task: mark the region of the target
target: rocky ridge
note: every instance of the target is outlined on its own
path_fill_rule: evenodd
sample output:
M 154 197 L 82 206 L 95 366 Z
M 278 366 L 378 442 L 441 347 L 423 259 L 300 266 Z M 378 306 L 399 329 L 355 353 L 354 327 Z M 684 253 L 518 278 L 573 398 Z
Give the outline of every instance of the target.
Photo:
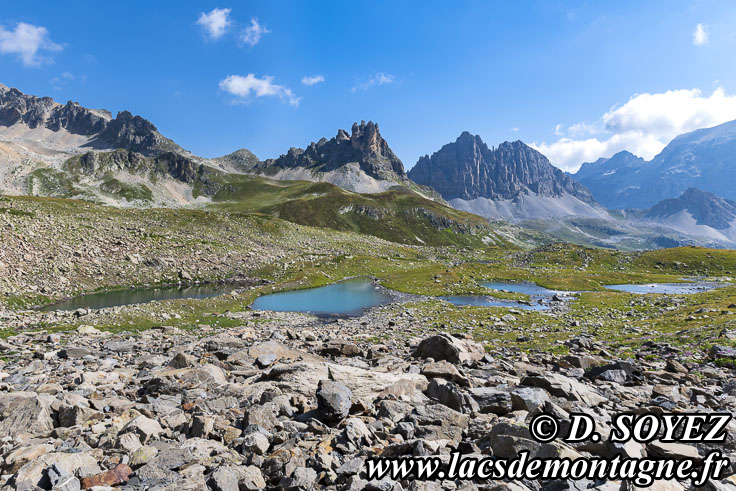
M 316 142 L 312 142 L 306 149 L 292 148 L 285 154 L 276 159 L 271 159 L 252 165 L 248 171 L 276 179 L 293 180 L 303 180 L 319 182 L 329 182 L 349 191 L 364 193 L 373 193 L 382 192 L 396 186 L 407 187 L 420 194 L 434 198 L 438 197 L 433 190 L 421 188 L 408 179 L 402 162 L 394 153 L 380 133 L 378 123 L 361 121 L 353 124 L 350 133 L 340 128 L 336 136 L 330 139 L 323 138 Z
M 274 160 L 266 160 L 263 165 L 267 167 L 285 168 L 300 167 L 319 172 L 329 172 L 334 171 L 348 163 L 357 163 L 362 171 L 374 178 L 384 180 L 391 180 L 407 176 L 403 164 L 393 152 L 381 135 L 377 123 L 361 121 L 360 125 L 354 122 L 349 135 L 344 129 L 339 129 L 337 135 L 329 140 L 322 138 L 317 142 L 313 142 L 305 149 L 291 148 L 288 153 Z
M 139 116 L 135 116 L 127 111 L 120 111 L 114 119 L 109 111 L 84 108 L 76 102 L 69 101 L 65 104 L 59 104 L 49 97 L 39 97 L 25 94 L 17 89 L 0 86 L 0 126 L 8 127 L 18 124 L 24 125 L 31 129 L 43 127 L 55 132 L 64 130 L 72 134 L 90 137 L 85 145 L 92 148 L 105 149 L 123 148 L 149 155 L 154 155 L 167 151 L 183 151 L 180 147 L 159 133 L 155 125 Z
M 550 164 L 545 156 L 520 141 L 503 143 L 496 148 L 489 148 L 479 136 L 464 131 L 454 143 L 447 144 L 430 156 L 421 157 L 408 174 L 413 181 L 434 188 L 455 207 L 485 216 L 515 219 L 567 215 L 606 216 L 605 210 L 597 204 L 587 189 Z
M 692 235 L 709 237 L 713 239 L 732 243 L 736 242 L 736 202 L 724 199 L 711 193 L 694 188 L 689 188 L 676 198 L 667 199 L 660 202 L 643 213 L 643 220 L 655 222 Z

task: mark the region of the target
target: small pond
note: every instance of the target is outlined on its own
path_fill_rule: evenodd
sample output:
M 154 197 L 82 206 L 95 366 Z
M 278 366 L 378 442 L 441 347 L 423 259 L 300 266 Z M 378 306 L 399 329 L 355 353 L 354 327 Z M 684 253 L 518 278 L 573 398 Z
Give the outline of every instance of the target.
M 530 282 L 479 282 L 483 287 L 495 290 L 524 294 L 529 295 L 531 302 L 527 303 L 521 303 L 510 300 L 502 300 L 489 295 L 467 295 L 451 296 L 441 297 L 445 300 L 455 305 L 464 305 L 490 307 L 500 307 L 515 308 L 527 310 L 548 310 L 553 296 L 557 295 L 561 297 L 565 296 L 569 296 L 572 292 L 552 290 L 545 288 Z
M 365 309 L 385 304 L 392 300 L 392 296 L 385 290 L 375 285 L 370 278 L 357 278 L 321 287 L 270 294 L 258 297 L 250 307 L 254 309 L 287 312 L 303 312 L 321 315 L 338 315 L 357 316 L 362 314 Z
M 184 287 L 157 287 L 109 291 L 79 296 L 53 304 L 41 307 L 36 310 L 45 312 L 54 311 L 73 311 L 79 309 L 98 309 L 135 304 L 141 304 L 159 300 L 182 299 L 204 299 L 230 293 L 238 286 L 231 284 L 206 284 Z
M 722 287 L 725 285 L 709 282 L 689 282 L 687 283 L 660 283 L 604 285 L 607 289 L 636 294 L 694 294 Z

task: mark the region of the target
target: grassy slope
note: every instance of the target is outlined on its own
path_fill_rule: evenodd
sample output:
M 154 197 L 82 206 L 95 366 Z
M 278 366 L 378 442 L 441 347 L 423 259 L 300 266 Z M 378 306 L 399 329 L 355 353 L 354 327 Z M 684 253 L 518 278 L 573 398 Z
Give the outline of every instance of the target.
M 190 210 L 136 210 L 111 208 L 82 202 L 34 198 L 4 198 L 0 204 L 1 219 L 15 223 L 15 234 L 42 233 L 48 218 L 61 219 L 69 231 L 81 225 L 90 226 L 88 234 L 95 234 L 99 223 L 110 222 L 125 227 L 135 226 L 136 241 L 155 249 L 155 256 L 175 255 L 185 244 L 194 251 L 212 249 L 213 256 L 251 247 L 243 244 L 245 238 L 255 238 L 271 251 L 270 241 L 294 245 L 287 255 L 248 273 L 274 282 L 234 296 L 227 295 L 207 300 L 174 300 L 127 308 L 103 318 L 97 327 L 113 330 L 140 330 L 162 323 L 157 312 L 178 313 L 182 319 L 169 319 L 165 323 L 192 330 L 201 325 L 225 326 L 238 321 L 210 312 L 243 311 L 257 295 L 274 291 L 323 285 L 356 275 L 373 275 L 385 286 L 407 292 L 433 296 L 455 293 L 489 293 L 478 284 L 483 280 L 530 280 L 551 288 L 586 290 L 571 306 L 571 314 L 555 317 L 543 312 L 523 312 L 502 328 L 494 325 L 507 308 L 453 307 L 437 300 L 422 300 L 410 305 L 395 305 L 396 316 L 408 309 L 429 328 L 446 324 L 446 329 L 467 332 L 486 342 L 490 351 L 499 346 L 525 350 L 566 351 L 563 341 L 581 333 L 591 334 L 622 355 L 647 342 L 668 343 L 682 349 L 682 358 L 701 359 L 711 344 L 735 344 L 719 335 L 723 329 L 736 329 L 736 315 L 725 315 L 736 301 L 736 287 L 680 297 L 675 303 L 670 296 L 649 295 L 645 297 L 602 289 L 606 283 L 664 281 L 677 281 L 686 276 L 732 276 L 736 269 L 736 251 L 686 247 L 637 253 L 617 252 L 559 243 L 530 251 L 493 247 L 473 249 L 402 246 L 353 234 L 293 225 L 271 217 L 257 214 L 206 212 Z M 136 268 L 149 275 L 145 268 L 123 263 L 120 271 L 129 276 L 111 276 L 106 288 L 130 286 Z M 89 321 L 83 318 L 74 324 L 32 326 L 28 328 L 68 329 Z M 78 285 L 101 286 L 94 270 L 87 279 L 80 277 Z M 75 248 L 75 237 L 61 234 L 56 239 Z M 5 307 L 13 307 L 13 297 L 4 297 Z M 304 250 L 303 242 L 309 240 L 311 251 Z M 284 192 L 294 192 L 293 186 L 284 186 Z M 83 258 L 78 263 L 84 272 Z M 29 266 L 27 274 L 36 274 Z
M 255 211 L 275 216 L 298 224 L 364 233 L 395 242 L 420 245 L 477 245 L 491 230 L 487 222 L 480 217 L 453 209 L 447 206 L 424 198 L 406 190 L 398 189 L 376 194 L 361 194 L 349 192 L 328 183 L 274 181 L 258 177 L 230 175 L 222 178 L 222 189 L 213 197 L 216 202 L 213 208 L 224 211 Z

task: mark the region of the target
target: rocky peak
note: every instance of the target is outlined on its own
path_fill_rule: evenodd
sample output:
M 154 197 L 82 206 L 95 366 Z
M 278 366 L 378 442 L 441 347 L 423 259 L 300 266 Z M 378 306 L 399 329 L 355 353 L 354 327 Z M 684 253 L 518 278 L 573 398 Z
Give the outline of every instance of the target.
M 182 151 L 179 147 L 161 135 L 152 123 L 139 116 L 135 116 L 127 111 L 122 111 L 113 119 L 110 111 L 90 109 L 82 106 L 77 102 L 69 101 L 65 104 L 56 103 L 52 98 L 27 95 L 15 88 L 8 88 L 3 85 L 0 89 L 0 126 L 11 126 L 15 124 L 24 124 L 30 128 L 44 127 L 54 131 L 66 130 L 72 133 L 91 137 L 89 146 L 96 148 L 123 148 L 140 152 L 148 155 L 152 155 L 167 151 Z
M 489 148 L 478 135 L 473 135 L 466 131 L 459 136 L 454 143 L 447 144 L 431 156 L 423 156 L 409 172 L 409 177 L 417 183 L 433 187 L 446 199 L 458 199 L 470 200 L 481 197 L 496 200 L 513 199 L 524 193 L 531 193 L 542 196 L 556 197 L 567 193 L 587 202 L 593 202 L 592 197 L 587 189 L 573 180 L 551 164 L 544 155 L 520 141 L 502 143 L 496 148 Z
M 381 137 L 378 126 L 372 122 L 366 124 L 365 121 L 361 121 L 361 124 L 354 123 L 352 127 L 351 142 L 353 148 L 360 152 L 377 154 L 381 154 L 382 150 L 382 144 L 386 143 Z
M 691 187 L 684 191 L 679 197 L 663 200 L 646 211 L 645 218 L 650 219 L 666 218 L 684 211 L 688 212 L 696 221 L 697 225 L 706 225 L 719 230 L 728 229 L 736 218 L 736 202 L 722 198 L 712 193 Z
M 380 133 L 377 123 L 361 121 L 361 124 L 353 123 L 350 135 L 344 129 L 339 129 L 336 136 L 329 140 L 322 138 L 317 142 L 313 142 L 305 149 L 291 148 L 288 152 L 277 159 L 266 161 L 265 166 L 288 168 L 302 167 L 321 172 L 330 172 L 350 163 L 357 163 L 365 173 L 377 179 L 392 180 L 405 177 L 406 173 L 403 164 L 390 148 Z

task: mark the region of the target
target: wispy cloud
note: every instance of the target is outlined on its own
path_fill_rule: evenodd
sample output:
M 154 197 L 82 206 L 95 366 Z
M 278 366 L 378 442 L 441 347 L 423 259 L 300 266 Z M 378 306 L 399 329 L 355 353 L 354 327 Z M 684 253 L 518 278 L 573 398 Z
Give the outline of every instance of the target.
M 228 7 L 224 9 L 216 8 L 208 13 L 201 13 L 196 23 L 202 27 L 203 31 L 207 37 L 213 40 L 217 40 L 225 34 L 233 22 L 228 18 L 231 11 Z
M 699 89 L 672 90 L 661 93 L 635 95 L 622 105 L 613 107 L 594 123 L 579 123 L 569 126 L 557 125 L 556 134 L 561 137 L 557 141 L 536 143 L 532 145 L 549 158 L 551 162 L 566 171 L 576 171 L 582 162 L 593 161 L 601 157 L 609 157 L 619 151 L 626 150 L 646 159 L 651 159 L 658 153 L 676 136 L 696 129 L 713 126 L 736 119 L 736 95 L 727 95 L 723 88 L 718 88 L 709 96 L 704 96 Z
M 16 26 L 14 30 L 10 30 L 0 25 L 0 53 L 5 54 L 16 54 L 19 58 L 24 66 L 35 66 L 52 61 L 50 57 L 45 57 L 38 54 L 42 51 L 57 52 L 62 50 L 62 46 L 53 42 L 50 40 L 48 31 L 45 27 L 28 24 L 20 21 Z
M 378 72 L 370 77 L 370 78 L 352 87 L 352 91 L 355 92 L 369 89 L 373 87 L 378 86 L 391 85 L 396 83 L 397 81 L 395 76 L 391 74 L 383 72 Z
M 245 103 L 250 102 L 253 98 L 268 97 L 268 96 L 277 97 L 293 106 L 298 106 L 302 98 L 296 96 L 289 88 L 273 83 L 274 77 L 270 76 L 266 76 L 259 78 L 251 73 L 245 76 L 235 75 L 231 75 L 222 80 L 219 84 L 220 89 L 236 97 L 234 102 Z
M 241 37 L 243 42 L 251 47 L 255 46 L 261 39 L 264 35 L 270 33 L 270 32 L 265 26 L 260 24 L 256 18 L 252 18 L 250 26 L 246 27 L 243 32 Z
M 303 84 L 307 86 L 311 86 L 325 81 L 325 77 L 322 75 L 313 75 L 311 76 L 307 76 L 303 77 L 301 81 L 302 83 Z
M 69 72 L 64 72 L 58 76 L 51 79 L 50 83 L 53 89 L 57 90 L 61 90 L 67 83 L 75 79 L 74 75 Z
M 698 23 L 693 34 L 693 44 L 696 46 L 701 46 L 707 44 L 709 40 L 708 35 L 708 26 L 700 23 Z

